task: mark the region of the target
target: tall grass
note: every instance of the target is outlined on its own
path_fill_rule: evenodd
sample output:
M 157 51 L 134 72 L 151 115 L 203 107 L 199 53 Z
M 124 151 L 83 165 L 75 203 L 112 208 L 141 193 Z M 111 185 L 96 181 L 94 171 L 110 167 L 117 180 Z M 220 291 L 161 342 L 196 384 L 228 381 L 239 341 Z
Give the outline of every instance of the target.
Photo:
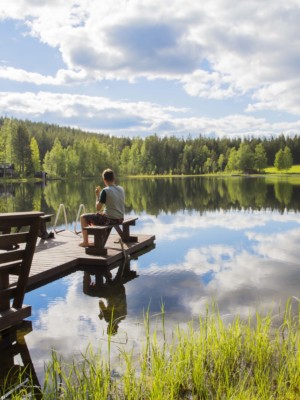
M 177 327 L 167 339 L 164 327 L 164 309 L 162 313 L 162 335 L 155 328 L 151 334 L 149 312 L 145 317 L 145 342 L 137 358 L 133 351 L 119 350 L 120 364 L 119 374 L 113 374 L 108 360 L 89 349 L 79 363 L 67 364 L 53 352 L 52 362 L 47 366 L 43 394 L 45 399 L 124 399 L 128 400 L 143 399 L 151 400 L 166 399 L 212 399 L 257 400 L 272 399 L 291 400 L 300 398 L 300 359 L 299 344 L 300 312 L 292 313 L 291 301 L 287 303 L 280 326 L 274 327 L 275 314 L 265 316 L 258 313 L 253 317 L 245 321 L 237 317 L 230 323 L 224 322 L 215 306 L 209 309 L 196 323 L 192 322 L 185 328 Z

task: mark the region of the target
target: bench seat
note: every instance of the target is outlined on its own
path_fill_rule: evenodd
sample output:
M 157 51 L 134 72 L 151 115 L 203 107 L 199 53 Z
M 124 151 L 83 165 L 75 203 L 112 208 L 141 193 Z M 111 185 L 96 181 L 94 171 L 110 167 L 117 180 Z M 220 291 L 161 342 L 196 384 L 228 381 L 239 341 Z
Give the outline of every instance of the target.
M 86 254 L 95 255 L 107 255 L 107 250 L 105 247 L 105 245 L 113 227 L 117 232 L 124 243 L 129 242 L 137 242 L 138 240 L 137 236 L 130 235 L 130 226 L 134 226 L 138 217 L 133 217 L 127 219 L 123 221 L 123 223 L 97 226 L 95 225 L 84 227 L 88 234 L 94 236 L 94 246 L 90 246 L 85 248 Z

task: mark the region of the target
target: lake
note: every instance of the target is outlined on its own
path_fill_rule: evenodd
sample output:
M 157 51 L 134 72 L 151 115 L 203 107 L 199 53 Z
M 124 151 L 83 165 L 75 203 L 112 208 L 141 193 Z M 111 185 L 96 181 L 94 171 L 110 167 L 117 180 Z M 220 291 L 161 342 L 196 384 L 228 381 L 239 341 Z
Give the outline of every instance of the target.
M 117 320 L 112 338 L 111 358 L 116 364 L 119 347 L 139 349 L 145 337 L 144 317 L 148 310 L 151 322 L 156 329 L 162 329 L 159 320 L 163 304 L 167 333 L 179 325 L 183 326 L 206 312 L 207 305 L 216 302 L 222 318 L 230 320 L 237 314 L 246 318 L 258 310 L 265 313 L 271 311 L 280 315 L 288 298 L 297 306 L 300 295 L 300 178 L 237 177 L 225 178 L 204 178 L 193 178 L 119 179 L 126 192 L 126 214 L 139 216 L 134 232 L 156 235 L 155 248 L 136 259 L 130 260 L 126 277 L 123 281 L 117 281 L 118 267 L 113 272 L 114 284 L 98 285 L 97 280 L 103 278 L 83 268 L 26 294 L 25 303 L 32 306 L 32 331 L 25 336 L 26 342 L 33 365 L 39 379 L 43 379 L 44 363 L 50 359 L 52 348 L 67 359 L 84 353 L 89 343 L 95 350 L 101 348 L 103 353 L 107 354 L 108 342 L 107 330 L 111 319 Z M 45 187 L 38 184 L 14 184 L 0 185 L 0 212 L 24 211 L 33 209 L 55 214 L 61 203 L 65 205 L 68 220 L 67 229 L 73 230 L 80 203 L 84 204 L 87 211 L 94 211 L 94 187 L 100 183 L 94 179 L 78 181 L 49 181 Z M 63 228 L 63 220 L 57 223 Z

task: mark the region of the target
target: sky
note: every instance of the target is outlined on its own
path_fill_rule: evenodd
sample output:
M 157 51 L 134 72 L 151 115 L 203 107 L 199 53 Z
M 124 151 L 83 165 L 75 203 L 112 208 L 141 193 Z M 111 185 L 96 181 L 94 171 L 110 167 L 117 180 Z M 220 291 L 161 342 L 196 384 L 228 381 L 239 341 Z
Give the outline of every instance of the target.
M 159 136 L 194 137 L 205 135 L 216 137 L 296 135 L 300 133 L 300 0 L 241 0 L 213 0 L 202 2 L 195 0 L 110 0 L 2 0 L 0 6 L 0 116 L 44 122 L 122 137 L 144 137 L 155 134 Z

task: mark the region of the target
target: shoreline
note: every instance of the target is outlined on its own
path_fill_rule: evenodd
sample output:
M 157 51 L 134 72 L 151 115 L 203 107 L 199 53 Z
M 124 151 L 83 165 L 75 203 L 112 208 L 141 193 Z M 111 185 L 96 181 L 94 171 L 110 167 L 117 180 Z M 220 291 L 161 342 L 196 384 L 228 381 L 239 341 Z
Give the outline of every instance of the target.
M 141 179 L 175 179 L 182 178 L 180 179 L 191 178 L 235 178 L 239 177 L 246 178 L 261 178 L 276 177 L 281 178 L 300 177 L 300 172 L 285 172 L 287 173 L 280 172 L 276 173 L 259 173 L 255 174 L 235 173 L 217 173 L 188 175 L 177 174 L 171 175 L 167 174 L 147 175 L 120 175 L 120 178 Z M 35 178 L 0 178 L 0 184 L 9 183 L 44 183 L 43 179 Z M 53 181 L 61 181 L 70 179 L 74 179 L 74 177 L 64 177 L 60 178 L 47 178 L 46 182 Z M 76 178 L 80 180 L 97 179 L 100 177 L 98 175 L 94 175 L 96 176 Z

